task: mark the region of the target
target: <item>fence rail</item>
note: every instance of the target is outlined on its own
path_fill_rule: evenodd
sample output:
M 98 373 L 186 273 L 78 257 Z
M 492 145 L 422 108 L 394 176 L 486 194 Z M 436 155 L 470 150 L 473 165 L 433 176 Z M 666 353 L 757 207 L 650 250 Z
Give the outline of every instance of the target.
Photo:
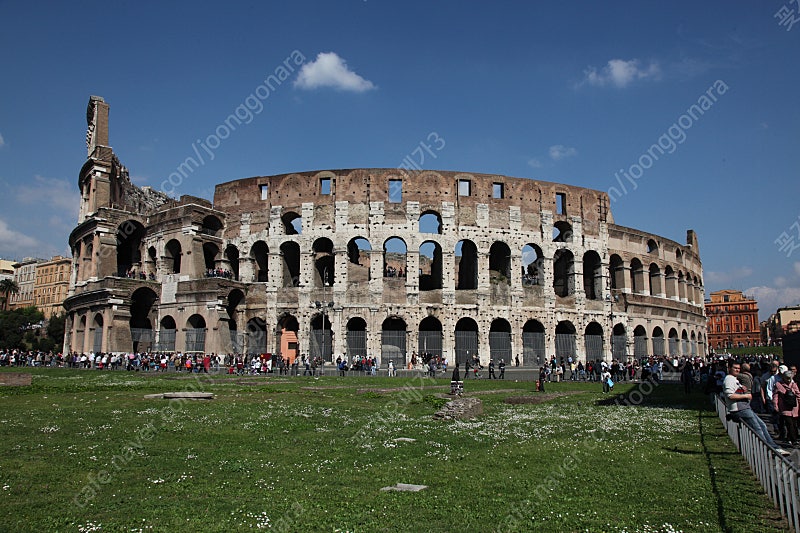
M 771 498 L 784 517 L 788 520 L 791 527 L 795 532 L 800 533 L 800 469 L 771 448 L 747 425 L 726 420 L 726 406 L 721 397 L 717 395 L 715 403 L 717 412 L 721 421 L 734 444 L 744 457 L 766 492 Z

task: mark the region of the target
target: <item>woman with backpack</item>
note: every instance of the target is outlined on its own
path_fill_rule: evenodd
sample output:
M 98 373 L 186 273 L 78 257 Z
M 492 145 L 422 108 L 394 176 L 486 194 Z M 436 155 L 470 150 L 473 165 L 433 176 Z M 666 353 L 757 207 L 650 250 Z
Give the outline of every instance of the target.
M 796 419 L 800 410 L 798 407 L 798 396 L 800 396 L 800 388 L 794 380 L 794 373 L 789 370 L 782 373 L 782 379 L 776 382 L 773 397 L 773 404 L 783 421 L 786 429 L 788 439 L 793 446 L 798 445 L 798 432 L 796 424 Z

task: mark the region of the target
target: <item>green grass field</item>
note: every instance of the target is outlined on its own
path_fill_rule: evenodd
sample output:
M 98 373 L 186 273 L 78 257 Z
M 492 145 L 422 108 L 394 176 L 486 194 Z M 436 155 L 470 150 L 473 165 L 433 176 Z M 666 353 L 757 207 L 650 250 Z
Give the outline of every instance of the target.
M 547 393 L 568 393 L 536 404 L 531 382 L 468 380 L 465 395 L 481 398 L 485 414 L 470 421 L 433 420 L 450 380 L 387 378 L 187 376 L 29 368 L 33 375 L 30 387 L 0 387 L 0 528 L 4 531 L 288 531 L 555 531 L 624 532 L 783 531 L 787 527 L 729 440 L 705 395 L 686 396 L 676 385 L 617 385 L 613 394 L 631 393 L 629 405 L 609 403 L 597 384 L 549 384 Z M 148 393 L 197 390 L 216 393 L 212 401 L 144 399 Z M 420 492 L 380 491 L 399 482 L 429 486 Z

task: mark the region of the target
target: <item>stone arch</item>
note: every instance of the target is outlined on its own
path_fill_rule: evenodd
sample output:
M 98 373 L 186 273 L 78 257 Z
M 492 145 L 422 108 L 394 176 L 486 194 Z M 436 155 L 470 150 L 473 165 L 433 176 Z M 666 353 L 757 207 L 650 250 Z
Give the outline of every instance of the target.
M 217 237 L 221 237 L 222 230 L 223 224 L 217 216 L 213 215 L 208 215 L 203 218 L 201 226 L 201 233 L 204 234 Z
M 522 255 L 522 282 L 523 286 L 541 285 L 544 275 L 544 268 L 543 266 L 544 256 L 541 249 L 538 245 L 529 243 L 524 246 L 521 251 Z
M 366 339 L 367 327 L 366 321 L 361 317 L 353 317 L 348 320 L 346 327 L 346 353 L 350 360 L 356 357 L 364 357 L 368 355 L 367 350 L 367 343 Z
M 652 355 L 657 356 L 661 356 L 666 355 L 664 333 L 661 327 L 657 326 L 653 328 L 652 335 Z
M 499 241 L 495 241 L 491 246 L 489 252 L 489 269 L 490 283 L 510 285 L 511 281 L 511 254 L 509 246 L 505 242 Z
M 381 364 L 388 364 L 389 360 L 393 362 L 395 368 L 404 368 L 406 363 L 407 339 L 407 326 L 405 320 L 396 316 L 390 316 L 385 319 L 382 324 L 381 335 Z
M 315 302 L 320 305 L 316 308 L 320 311 L 315 313 L 311 316 L 310 327 L 310 354 L 311 358 L 320 357 L 325 361 L 331 361 L 333 350 L 333 336 L 332 325 L 329 318 L 330 311 L 332 310 L 332 302 Z
M 541 365 L 546 359 L 546 331 L 544 325 L 536 319 L 530 319 L 525 322 L 522 331 L 523 357 L 522 365 L 528 367 L 536 365 Z
M 686 280 L 683 271 L 679 270 L 677 275 L 678 297 L 680 301 L 686 301 Z
M 470 240 L 460 240 L 455 247 L 455 262 L 456 290 L 473 290 L 477 289 L 478 275 L 478 255 L 477 246 Z
M 283 224 L 284 234 L 287 235 L 301 235 L 302 233 L 303 225 L 302 216 L 293 211 L 288 211 L 282 215 L 281 220 Z
M 683 329 L 681 335 L 681 344 L 680 355 L 687 355 L 690 353 L 689 338 L 688 334 L 686 329 Z
M 635 257 L 630 260 L 630 286 L 632 294 L 637 294 L 643 292 L 644 288 L 644 269 L 642 261 Z
M 560 249 L 555 252 L 553 260 L 554 265 L 553 270 L 553 286 L 556 296 L 565 297 L 574 294 L 575 290 L 575 282 L 574 278 L 575 270 L 575 266 L 573 253 L 569 250 L 565 249 Z
M 495 318 L 490 325 L 489 339 L 490 358 L 496 361 L 502 360 L 504 361 L 511 361 L 512 353 L 512 331 L 510 323 L 506 320 L 502 318 Z
M 141 270 L 142 258 L 141 249 L 143 239 L 145 235 L 145 229 L 141 222 L 129 219 L 119 225 L 116 232 L 117 276 L 125 277 L 128 272 L 136 270 Z
M 131 296 L 130 318 L 129 323 L 132 341 L 132 350 L 135 352 L 145 352 L 150 351 L 153 347 L 154 338 L 152 325 L 155 318 L 155 310 L 154 305 L 158 300 L 158 294 L 148 287 L 140 287 L 133 292 Z
M 627 357 L 627 332 L 625 327 L 622 323 L 618 323 L 613 326 L 611 342 L 612 352 L 612 359 L 619 361 L 625 361 Z
M 590 321 L 587 325 L 584 331 L 584 342 L 586 354 L 586 361 L 604 359 L 603 353 L 604 333 L 603 327 L 597 321 Z
M 253 281 L 260 282 L 267 282 L 269 278 L 268 274 L 269 262 L 269 249 L 266 243 L 262 240 L 258 240 L 250 247 L 250 258 L 252 259 L 254 268 Z
M 320 288 L 333 286 L 335 275 L 335 252 L 333 242 L 327 237 L 315 239 L 312 249 L 314 260 L 314 287 Z
M 226 248 L 224 254 L 229 264 L 232 275 L 234 280 L 239 281 L 239 261 L 240 253 L 238 248 L 234 244 L 229 244 Z
M 185 351 L 190 352 L 201 353 L 205 352 L 205 341 L 207 328 L 205 318 L 199 314 L 193 314 L 187 319 L 186 326 L 186 332 Z
M 598 300 L 602 298 L 603 292 L 603 273 L 600 255 L 595 250 L 590 250 L 584 253 L 583 260 L 583 278 L 585 295 L 587 300 Z
M 471 364 L 473 356 L 478 355 L 479 346 L 478 339 L 478 325 L 475 320 L 469 317 L 459 319 L 455 326 L 455 352 L 456 362 L 464 369 L 464 363 L 469 359 Z
M 299 346 L 298 342 L 299 323 L 296 317 L 290 313 L 283 313 L 278 319 L 276 329 L 276 351 L 282 358 L 288 358 L 290 365 L 299 355 Z
M 242 290 L 237 288 L 230 291 L 227 296 L 227 300 L 226 311 L 228 315 L 228 331 L 234 353 L 244 353 L 244 348 L 245 334 L 239 332 L 237 319 L 238 315 L 238 307 L 245 301 L 245 296 Z M 264 350 L 257 353 L 265 353 L 267 350 Z
M 298 243 L 291 241 L 287 241 L 281 244 L 280 249 L 283 264 L 282 273 L 282 287 L 298 287 L 300 284 L 300 248 Z
M 147 274 L 149 279 L 154 279 L 158 271 L 157 252 L 155 246 L 150 246 L 147 251 L 148 257 L 148 270 Z
M 384 242 L 383 267 L 383 275 L 387 278 L 405 278 L 407 271 L 407 247 L 405 241 L 398 237 L 390 237 Z
M 176 239 L 172 239 L 165 244 L 165 258 L 167 262 L 168 274 L 180 274 L 181 270 L 182 248 L 180 242 Z
M 659 265 L 655 263 L 651 263 L 649 267 L 649 276 L 650 294 L 653 296 L 657 296 L 663 294 L 663 287 L 661 271 Z
M 247 321 L 245 337 L 247 346 L 246 347 L 247 355 L 253 356 L 267 353 L 267 331 L 266 322 L 260 317 L 254 317 Z
M 174 352 L 176 349 L 176 335 L 177 329 L 176 322 L 171 315 L 164 315 L 159 322 L 159 330 L 158 335 L 157 350 L 163 352 Z
M 659 249 L 657 242 L 653 239 L 648 239 L 648 240 L 646 244 L 646 253 L 649 254 L 658 255 Z
M 93 336 L 92 351 L 96 354 L 103 351 L 102 345 L 104 326 L 104 321 L 102 313 L 95 313 L 92 324 Z
M 609 270 L 610 288 L 613 290 L 622 290 L 625 286 L 625 272 L 624 263 L 621 257 L 616 254 L 611 254 L 609 262 Z
M 424 361 L 432 357 L 439 357 L 443 355 L 442 351 L 443 337 L 443 328 L 439 319 L 434 316 L 427 316 L 419 323 L 418 342 L 418 352 Z
M 217 244 L 209 242 L 205 242 L 202 247 L 203 249 L 204 265 L 206 270 L 213 270 L 216 268 L 216 264 L 220 251 L 219 247 Z
M 649 355 L 647 347 L 647 333 L 645 327 L 641 325 L 637 325 L 634 329 L 634 357 L 638 359 L 639 358 Z
M 574 359 L 576 355 L 576 330 L 574 325 L 571 321 L 565 320 L 558 323 L 555 329 L 556 349 L 556 356 L 559 361 L 562 357 L 566 360 L 570 355 Z
M 427 240 L 420 245 L 419 252 L 419 291 L 437 290 L 442 288 L 443 282 L 443 254 L 441 245 L 435 241 Z
M 437 211 L 431 210 L 426 210 L 419 216 L 419 233 L 425 233 L 442 234 L 442 217 Z
M 676 285 L 677 279 L 675 275 L 674 271 L 671 266 L 667 265 L 664 272 L 665 283 L 664 281 L 665 290 L 665 294 L 667 298 L 673 299 L 677 297 L 677 290 Z
M 569 243 L 573 242 L 573 230 L 572 225 L 565 221 L 557 221 L 553 226 L 553 242 L 558 242 Z
M 674 328 L 670 328 L 668 336 L 668 355 L 672 356 L 676 355 L 680 355 L 680 351 L 679 336 L 677 330 Z
M 357 283 L 362 282 L 368 282 L 371 278 L 371 268 L 370 270 L 371 258 L 370 253 L 372 248 L 369 240 L 362 237 L 355 237 L 349 241 L 347 246 L 348 260 L 348 266 L 347 270 L 349 282 Z

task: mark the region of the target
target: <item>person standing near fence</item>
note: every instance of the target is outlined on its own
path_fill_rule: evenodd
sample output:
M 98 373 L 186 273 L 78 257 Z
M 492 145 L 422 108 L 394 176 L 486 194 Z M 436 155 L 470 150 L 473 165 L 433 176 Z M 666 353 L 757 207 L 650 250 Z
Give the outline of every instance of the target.
M 731 360 L 728 366 L 728 373 L 723 381 L 722 393 L 728 413 L 731 415 L 731 419 L 737 422 L 742 421 L 751 428 L 769 446 L 782 455 L 788 455 L 791 453 L 779 447 L 772 438 L 765 423 L 754 413 L 750 406 L 751 395 L 740 383 L 738 377 L 741 371 L 741 366 L 739 362 Z
M 796 424 L 796 420 L 800 411 L 798 407 L 798 396 L 800 396 L 800 388 L 794 380 L 794 374 L 790 369 L 782 374 L 782 380 L 776 383 L 773 395 L 773 406 L 783 420 L 788 439 L 792 446 L 798 446 L 798 433 Z

